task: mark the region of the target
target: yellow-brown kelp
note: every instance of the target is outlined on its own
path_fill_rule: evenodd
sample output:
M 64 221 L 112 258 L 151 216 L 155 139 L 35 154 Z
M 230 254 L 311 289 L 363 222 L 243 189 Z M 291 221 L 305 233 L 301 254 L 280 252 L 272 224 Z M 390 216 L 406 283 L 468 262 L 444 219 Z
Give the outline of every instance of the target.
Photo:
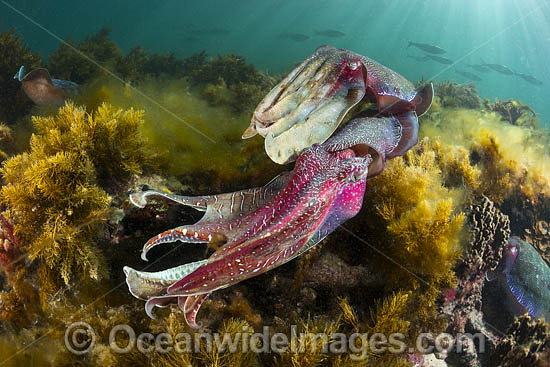
M 183 183 L 192 185 L 197 190 L 223 192 L 242 187 L 251 183 L 258 186 L 262 185 L 283 169 L 270 161 L 262 152 L 262 139 L 253 139 L 244 141 L 241 139 L 242 127 L 249 123 L 250 116 L 246 114 L 235 114 L 228 106 L 212 105 L 199 96 L 200 91 L 195 90 L 186 80 L 146 80 L 140 83 L 139 91 L 115 81 L 101 79 L 91 85 L 82 97 L 82 101 L 88 105 L 93 105 L 105 100 L 115 106 L 122 108 L 139 108 L 147 111 L 144 117 L 144 134 L 161 159 L 156 162 L 165 174 L 177 175 Z M 150 96 L 156 103 L 145 97 Z
M 529 127 L 530 128 L 534 128 L 538 127 L 539 122 L 536 114 L 531 107 L 516 100 L 510 99 L 506 101 L 502 101 L 496 98 L 492 104 L 488 99 L 483 99 L 483 105 L 487 110 L 498 113 L 501 117 L 503 121 L 506 121 L 513 125 Z
M 68 104 L 54 117 L 34 117 L 33 122 L 36 130 L 31 139 L 31 150 L 5 161 L 1 172 L 6 183 L 1 192 L 2 203 L 7 206 L 9 218 L 15 223 L 15 235 L 22 243 L 29 258 L 35 262 L 39 276 L 38 285 L 41 290 L 42 301 L 47 302 L 46 295 L 55 292 L 63 283 L 70 285 L 74 279 L 87 279 L 98 280 L 108 276 L 105 260 L 93 241 L 102 233 L 103 224 L 109 217 L 110 196 L 101 186 L 112 189 L 111 184 L 119 184 L 129 179 L 131 175 L 141 173 L 142 167 L 147 165 L 150 154 L 141 136 L 142 112 L 117 110 L 108 105 L 103 105 L 92 114 L 87 114 L 83 108 Z

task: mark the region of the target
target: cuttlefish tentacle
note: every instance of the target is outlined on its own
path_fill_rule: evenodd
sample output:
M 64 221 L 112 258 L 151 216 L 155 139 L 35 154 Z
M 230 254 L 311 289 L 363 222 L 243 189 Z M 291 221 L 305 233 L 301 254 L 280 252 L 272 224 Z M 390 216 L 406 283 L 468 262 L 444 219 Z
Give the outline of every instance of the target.
M 156 305 L 162 306 L 180 297 L 197 296 L 210 293 L 267 271 L 288 261 L 316 244 L 339 224 L 356 214 L 360 208 L 370 161 L 370 157 L 356 157 L 351 149 L 344 154 L 331 154 L 318 145 L 303 153 L 298 161 L 292 176 L 285 188 L 281 190 L 267 203 L 249 214 L 245 226 L 239 227 L 239 233 L 235 234 L 227 244 L 212 254 L 207 263 L 200 265 L 191 273 L 170 285 L 164 293 L 158 292 L 163 290 L 166 283 L 162 282 L 150 296 L 147 308 L 148 312 Z M 126 270 L 129 287 L 137 288 L 135 277 L 129 277 L 131 270 Z M 342 210 L 334 207 L 335 203 L 350 209 Z M 356 192 L 351 196 L 350 191 Z

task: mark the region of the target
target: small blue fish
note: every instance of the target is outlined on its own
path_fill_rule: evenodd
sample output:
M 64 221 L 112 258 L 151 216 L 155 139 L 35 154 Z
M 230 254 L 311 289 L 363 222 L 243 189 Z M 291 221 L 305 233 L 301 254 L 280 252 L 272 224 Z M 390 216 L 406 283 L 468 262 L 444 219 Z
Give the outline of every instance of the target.
M 505 248 L 504 257 L 506 263 L 502 279 L 508 294 L 512 302 L 510 305 L 513 313 L 518 314 L 528 312 L 532 317 L 539 318 L 544 317 L 548 322 L 550 319 L 550 268 L 531 244 L 516 237 L 511 237 Z
M 73 82 L 59 79 L 52 79 L 47 69 L 42 68 L 36 69 L 24 75 L 24 66 L 21 66 L 18 72 L 14 75 L 14 79 L 16 79 L 22 83 L 24 91 L 31 100 L 38 105 L 62 105 L 67 97 L 73 96 L 79 94 L 79 85 Z

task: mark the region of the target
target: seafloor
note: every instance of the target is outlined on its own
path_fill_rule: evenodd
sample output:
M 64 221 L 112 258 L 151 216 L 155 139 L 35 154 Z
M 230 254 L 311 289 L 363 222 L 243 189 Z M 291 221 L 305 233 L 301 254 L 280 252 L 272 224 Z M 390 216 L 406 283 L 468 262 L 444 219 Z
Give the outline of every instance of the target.
M 369 181 L 361 212 L 300 258 L 270 272 L 215 293 L 203 304 L 198 316 L 206 331 L 230 336 L 243 331 L 260 332 L 268 325 L 270 333 L 297 331 L 328 334 L 305 352 L 257 353 L 238 344 L 237 353 L 202 347 L 191 353 L 130 350 L 119 354 L 109 346 L 109 333 L 115 325 L 126 324 L 138 333 L 197 333 L 187 326 L 177 306 L 155 310 L 156 320 L 145 317 L 144 302 L 131 296 L 124 281 L 123 265 L 153 271 L 204 258 L 216 244 L 198 245 L 165 244 L 150 251 L 148 264 L 139 259 L 141 246 L 151 237 L 164 230 L 199 220 L 201 213 L 160 201 L 139 210 L 126 199 L 131 192 L 147 189 L 190 195 L 219 193 L 263 185 L 289 167 L 277 166 L 266 157 L 261 137 L 243 141 L 241 137 L 258 102 L 282 76 L 264 74 L 237 55 L 210 56 L 203 53 L 180 59 L 172 55 L 152 54 L 137 46 L 124 55 L 105 28 L 78 44 L 63 45 L 46 60 L 31 52 L 13 31 L 0 32 L 0 131 L 2 164 L 0 261 L 2 268 L 0 302 L 0 364 L 4 366 L 42 365 L 177 366 L 550 366 L 550 338 L 548 324 L 527 315 L 517 318 L 508 310 L 503 282 L 493 279 L 509 237 L 514 235 L 530 242 L 548 263 L 550 259 L 550 164 L 548 128 L 542 126 L 535 111 L 519 101 L 481 100 L 474 85 L 460 85 L 450 81 L 435 83 L 436 98 L 429 112 L 421 118 L 421 142 L 404 156 L 390 160 L 383 174 Z M 426 356 L 416 353 L 332 353 L 321 348 L 338 335 L 402 333 L 407 346 L 414 346 L 419 333 L 439 334 L 481 333 L 486 340 L 484 353 L 475 348 Z M 34 106 L 13 76 L 22 64 L 29 70 L 45 66 L 54 77 L 79 83 L 85 91 L 60 109 Z M 85 354 L 70 353 L 64 341 L 66 329 L 75 322 L 86 322 L 94 329 L 94 346 Z M 82 57 L 82 53 L 99 63 L 95 65 Z M 116 342 L 128 342 L 123 335 Z

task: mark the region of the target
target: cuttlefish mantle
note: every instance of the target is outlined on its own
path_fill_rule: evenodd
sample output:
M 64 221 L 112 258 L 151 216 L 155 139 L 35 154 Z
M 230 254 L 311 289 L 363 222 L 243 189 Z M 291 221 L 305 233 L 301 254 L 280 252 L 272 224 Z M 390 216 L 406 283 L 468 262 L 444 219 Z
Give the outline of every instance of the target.
M 73 82 L 59 79 L 52 79 L 47 69 L 43 68 L 40 68 L 33 70 L 25 75 L 24 72 L 24 66 L 21 66 L 19 70 L 14 76 L 15 79 L 21 82 L 25 93 L 36 105 L 63 105 L 66 98 L 79 94 L 79 85 Z

